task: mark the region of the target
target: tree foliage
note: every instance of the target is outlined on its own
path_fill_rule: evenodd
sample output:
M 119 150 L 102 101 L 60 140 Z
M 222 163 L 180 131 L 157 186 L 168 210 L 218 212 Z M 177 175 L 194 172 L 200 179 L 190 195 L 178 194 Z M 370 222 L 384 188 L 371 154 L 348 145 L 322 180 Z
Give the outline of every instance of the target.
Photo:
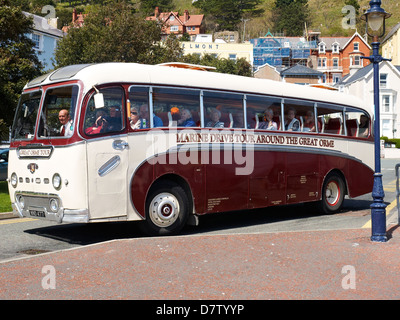
M 242 20 L 242 18 L 248 18 L 258 16 L 263 13 L 263 9 L 257 7 L 263 2 L 260 0 L 198 0 L 193 3 L 194 7 L 200 8 L 203 13 L 207 16 L 211 16 L 215 19 L 216 25 L 216 30 L 237 30 L 239 24 Z
M 104 6 L 92 6 L 92 10 L 88 14 L 85 20 L 84 26 L 80 28 L 70 28 L 67 35 L 59 42 L 55 56 L 56 63 L 58 67 L 67 65 L 80 63 L 119 62 L 142 62 L 144 63 L 155 62 L 154 52 L 158 53 L 163 50 L 158 43 L 161 38 L 161 25 L 153 21 L 146 21 L 135 13 L 133 6 L 123 1 Z
M 273 18 L 272 18 L 274 26 L 273 29 L 274 32 L 284 32 L 286 36 L 303 36 L 304 25 L 309 22 L 309 17 L 308 0 L 275 0 L 273 12 Z
M 37 57 L 33 48 L 33 43 L 27 36 L 32 26 L 32 19 L 26 17 L 22 12 L 20 7 L 11 6 L 10 1 L 6 0 L 0 0 L 0 123 L 4 122 L 7 126 L 11 125 L 16 106 L 21 92 L 25 84 L 33 78 L 39 75 L 42 67 Z

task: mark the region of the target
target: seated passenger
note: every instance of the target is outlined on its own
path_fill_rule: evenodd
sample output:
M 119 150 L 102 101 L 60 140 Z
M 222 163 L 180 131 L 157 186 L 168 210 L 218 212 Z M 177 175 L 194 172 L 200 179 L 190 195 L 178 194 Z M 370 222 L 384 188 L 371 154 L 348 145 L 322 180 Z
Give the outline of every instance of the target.
M 186 109 L 182 109 L 180 113 L 180 117 L 182 117 L 177 121 L 178 125 L 178 126 L 187 127 L 195 127 L 196 125 L 196 124 L 192 118 L 192 114 L 191 114 L 190 110 Z
M 360 118 L 359 133 L 359 137 L 368 137 L 369 131 L 369 124 L 368 117 L 365 115 L 361 115 Z
M 86 129 L 85 128 L 85 133 L 89 135 L 96 134 L 98 134 L 102 132 L 103 124 L 105 121 L 105 116 L 106 114 L 104 110 L 97 110 L 95 119 L 96 118 L 95 122 L 93 126 Z
M 219 128 L 224 128 L 224 122 L 220 122 L 221 112 L 215 108 L 212 108 L 210 114 L 210 119 L 211 119 L 208 123 L 207 121 L 206 127 Z
M 305 132 L 316 132 L 315 119 L 314 114 L 313 112 L 309 110 L 306 114 L 305 119 L 303 130 Z
M 244 118 L 242 113 L 234 113 L 233 116 L 233 128 L 244 128 Z
M 132 129 L 137 130 L 135 129 L 140 129 L 141 122 L 140 119 L 138 109 L 137 107 L 131 107 L 130 120 L 130 124 Z
M 285 122 L 285 130 L 288 131 L 299 131 L 300 129 L 300 121 L 297 119 L 295 117 L 296 112 L 294 108 L 290 108 L 288 109 L 287 118 Z
M 110 115 L 109 117 L 104 118 L 103 124 L 101 132 L 121 131 L 122 127 L 121 108 L 117 105 L 116 104 L 115 106 L 111 106 L 109 111 Z
M 147 104 L 143 104 L 140 108 L 140 113 L 141 123 L 140 128 L 150 128 L 149 112 L 149 108 Z M 162 127 L 163 125 L 163 123 L 161 119 L 153 113 L 153 127 Z
M 278 126 L 277 127 L 277 123 L 272 120 L 273 116 L 273 110 L 270 108 L 269 107 L 266 111 L 265 109 L 263 121 L 259 123 L 258 128 L 258 129 L 273 130 L 277 130 Z

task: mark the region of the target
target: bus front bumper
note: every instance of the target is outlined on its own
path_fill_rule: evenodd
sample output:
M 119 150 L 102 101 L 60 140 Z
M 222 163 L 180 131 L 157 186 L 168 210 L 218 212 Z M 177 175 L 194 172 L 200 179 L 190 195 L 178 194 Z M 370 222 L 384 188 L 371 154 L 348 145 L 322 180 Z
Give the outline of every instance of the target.
M 58 196 L 51 194 L 39 194 L 31 195 L 33 194 L 16 193 L 15 200 L 12 204 L 13 213 L 22 218 L 23 217 L 35 218 L 62 223 L 87 223 L 89 220 L 89 216 L 88 209 L 67 209 L 62 207 L 62 203 Z

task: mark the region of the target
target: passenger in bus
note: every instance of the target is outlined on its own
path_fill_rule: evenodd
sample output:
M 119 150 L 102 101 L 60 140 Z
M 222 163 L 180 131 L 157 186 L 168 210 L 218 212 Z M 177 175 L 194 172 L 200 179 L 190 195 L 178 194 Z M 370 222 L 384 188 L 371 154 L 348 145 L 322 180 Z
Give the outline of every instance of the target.
M 109 112 L 109 117 L 105 117 L 102 119 L 104 119 L 102 128 L 101 132 L 121 131 L 122 127 L 121 108 L 117 105 L 115 105 L 115 106 L 111 106 Z
M 181 118 L 177 121 L 178 125 L 178 126 L 185 127 L 195 127 L 196 125 L 196 124 L 193 119 L 190 110 L 189 110 L 185 108 L 180 111 L 180 116 Z
M 270 108 L 269 108 L 265 110 L 264 114 L 263 121 L 259 123 L 258 128 L 258 129 L 271 130 L 277 130 L 278 128 L 277 123 L 273 121 L 273 110 Z
M 105 122 L 105 118 L 104 118 L 106 114 L 104 110 L 98 110 L 96 113 L 96 118 L 95 122 L 93 126 L 86 129 L 85 132 L 86 134 L 90 135 L 94 134 L 98 134 L 102 132 L 103 124 Z
M 149 108 L 147 104 L 142 104 L 144 105 L 140 106 L 140 118 L 141 123 L 140 127 L 141 129 L 146 128 L 150 128 Z M 163 123 L 161 119 L 153 113 L 153 127 L 162 127 L 163 125 Z
M 300 129 L 300 122 L 299 120 L 295 118 L 296 112 L 294 108 L 290 108 L 288 109 L 287 118 L 285 122 L 285 130 L 288 131 L 299 131 Z
M 219 128 L 224 128 L 224 122 L 221 122 L 220 120 L 221 116 L 221 112 L 217 109 L 216 108 L 212 108 L 210 112 L 210 121 L 207 122 L 206 127 Z
M 314 112 L 310 110 L 306 112 L 305 120 L 303 130 L 305 132 L 316 132 L 316 131 Z M 319 132 L 320 130 L 320 124 L 319 126 Z
M 141 122 L 140 119 L 138 109 L 137 107 L 131 107 L 130 114 L 130 125 L 132 129 L 137 130 L 135 129 L 140 129 Z
M 244 118 L 242 113 L 234 113 L 233 116 L 233 128 L 244 128 Z M 247 125 L 247 128 L 250 129 L 250 127 L 251 126 Z
M 369 131 L 369 124 L 368 117 L 365 115 L 361 115 L 360 118 L 359 133 L 359 137 L 368 137 Z
M 61 124 L 60 131 L 59 129 L 60 135 L 60 136 L 64 136 L 67 137 L 72 136 L 73 132 L 73 120 L 71 120 L 69 112 L 67 109 L 63 109 L 59 111 L 59 113 L 58 118 Z

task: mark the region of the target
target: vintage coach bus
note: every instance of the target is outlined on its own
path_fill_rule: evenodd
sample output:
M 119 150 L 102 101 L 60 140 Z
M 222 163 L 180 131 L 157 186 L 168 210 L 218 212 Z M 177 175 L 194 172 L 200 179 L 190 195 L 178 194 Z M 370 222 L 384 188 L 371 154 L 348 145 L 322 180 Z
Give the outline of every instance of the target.
M 207 213 L 248 209 L 305 202 L 319 202 L 324 213 L 334 213 L 340 209 L 345 195 L 355 197 L 371 192 L 373 181 L 373 139 L 371 135 L 371 115 L 356 98 L 336 92 L 279 82 L 164 66 L 153 66 L 128 63 L 104 63 L 68 66 L 33 80 L 26 85 L 17 108 L 13 125 L 8 176 L 10 195 L 14 212 L 22 217 L 34 217 L 61 222 L 89 222 L 138 220 L 147 233 L 160 235 L 177 233 L 188 221 L 197 223 L 197 217 Z

